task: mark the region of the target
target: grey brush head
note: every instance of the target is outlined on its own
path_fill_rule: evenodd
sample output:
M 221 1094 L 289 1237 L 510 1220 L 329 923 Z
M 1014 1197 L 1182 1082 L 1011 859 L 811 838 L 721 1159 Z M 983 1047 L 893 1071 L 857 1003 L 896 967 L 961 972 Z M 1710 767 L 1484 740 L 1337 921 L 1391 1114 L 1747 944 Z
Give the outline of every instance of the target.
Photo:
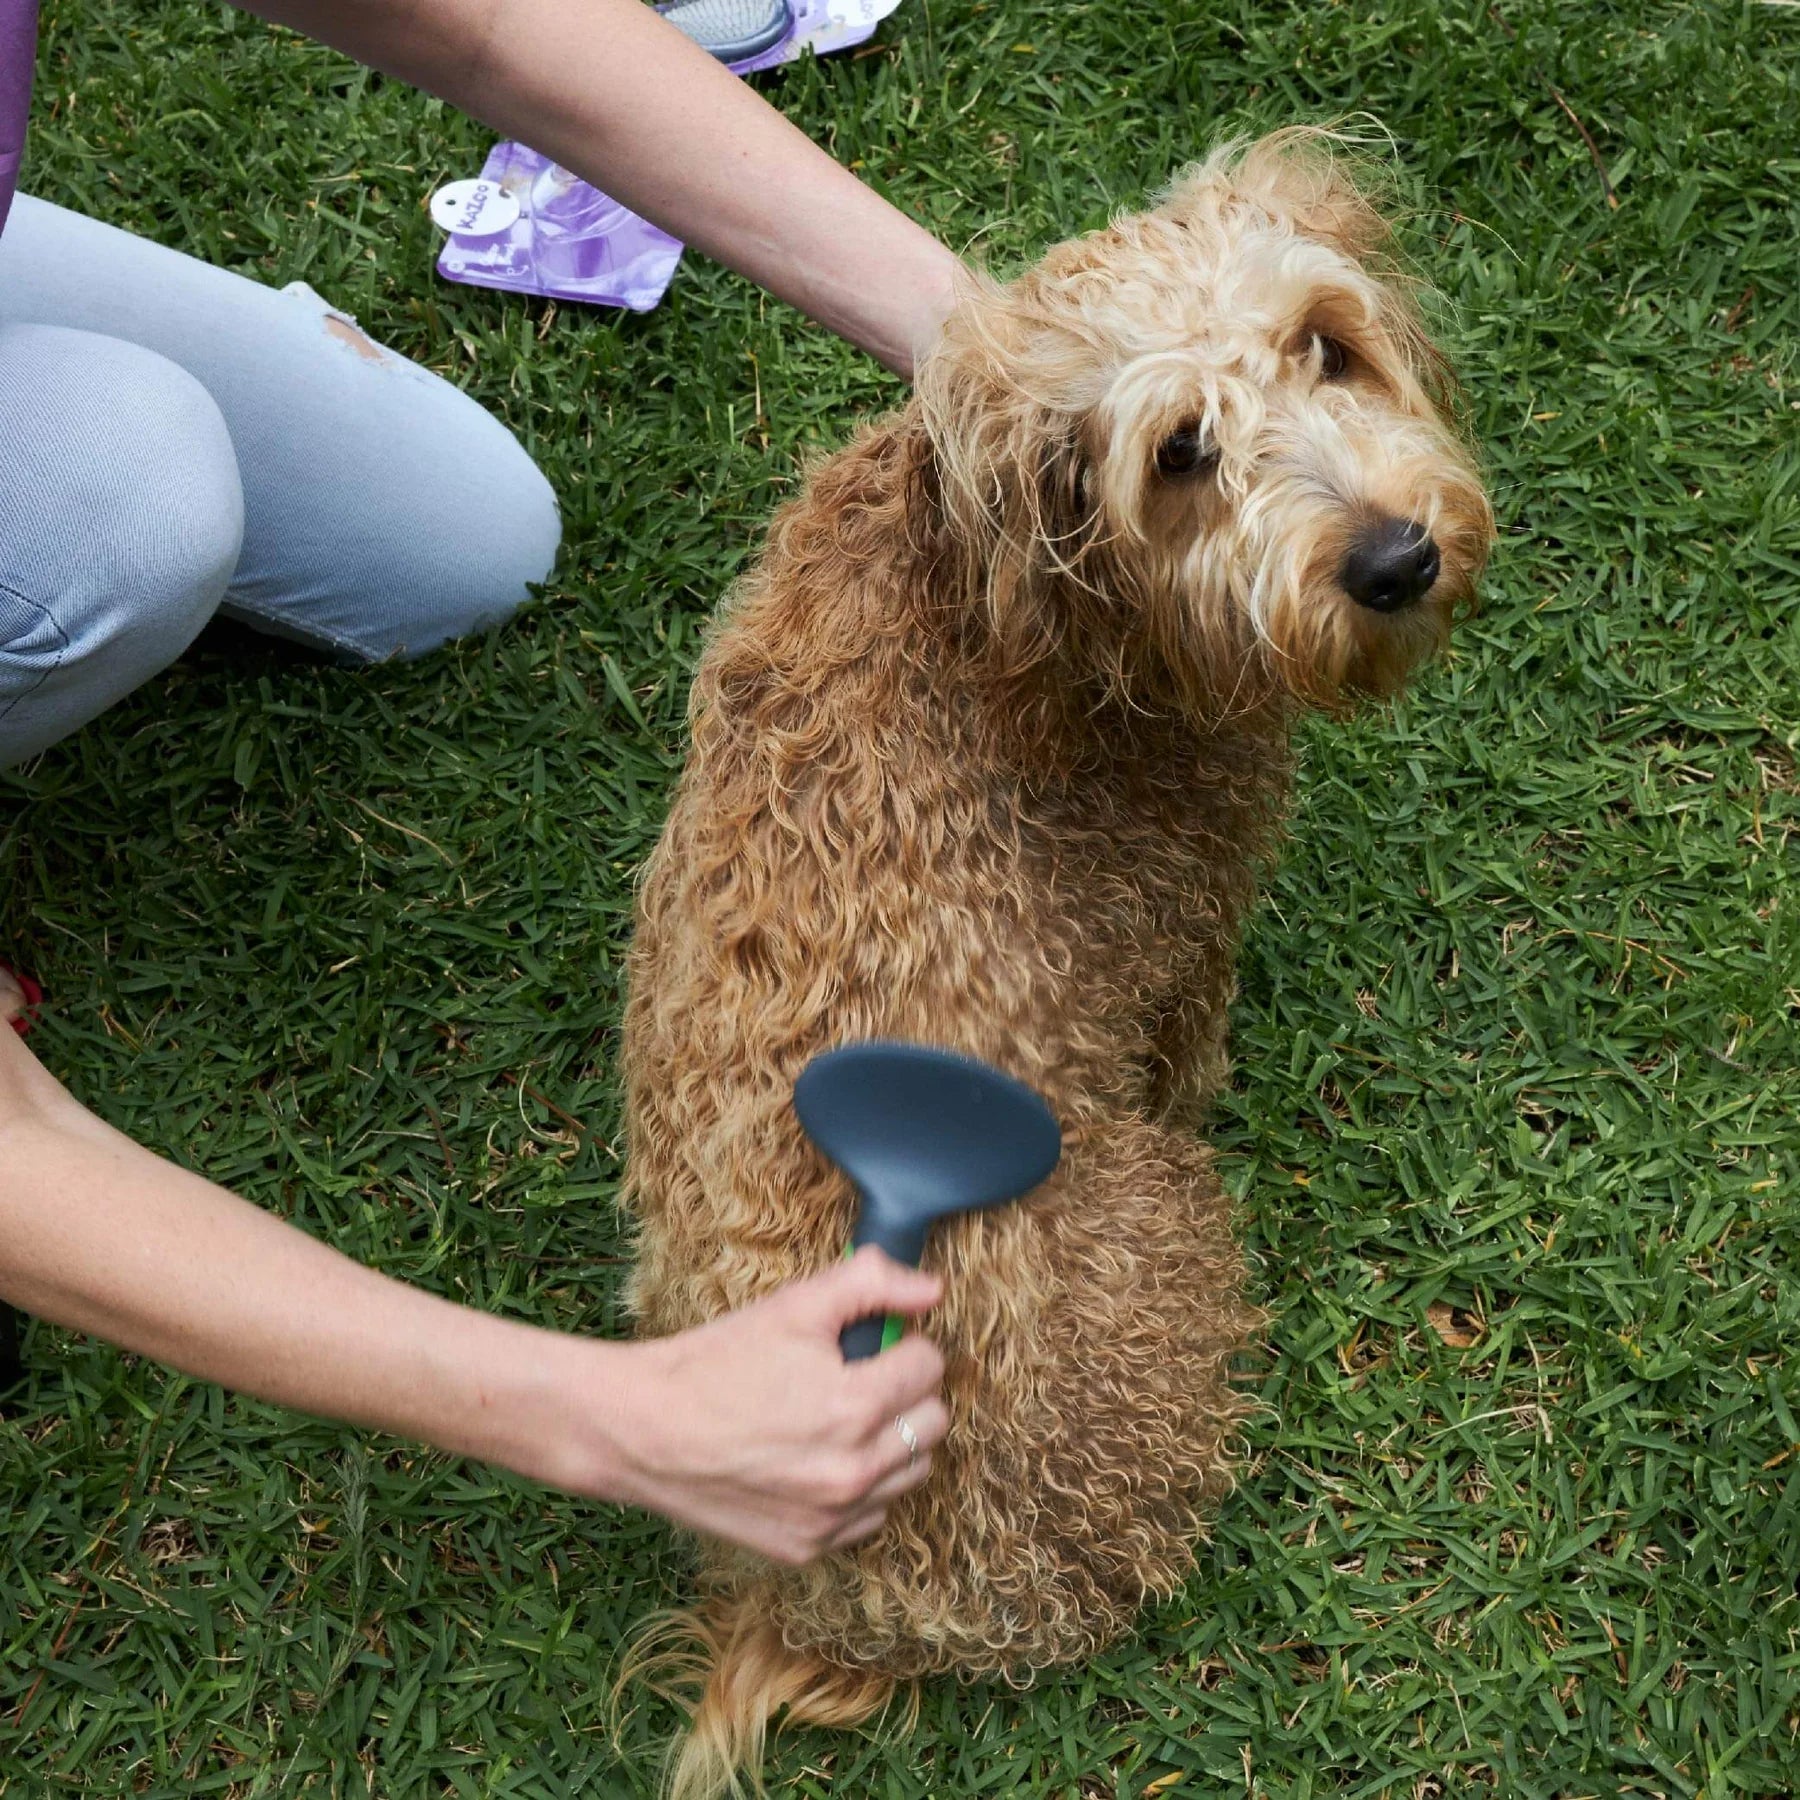
M 899 1260 L 917 1264 L 930 1223 L 943 1216 L 1002 1205 L 1040 1184 L 1061 1158 L 1061 1133 L 1047 1105 L 1032 1089 L 980 1060 L 922 1045 L 876 1041 L 842 1047 L 812 1060 L 795 1083 L 794 1105 L 802 1125 L 819 1149 L 850 1177 L 863 1201 L 853 1243 L 876 1243 Z

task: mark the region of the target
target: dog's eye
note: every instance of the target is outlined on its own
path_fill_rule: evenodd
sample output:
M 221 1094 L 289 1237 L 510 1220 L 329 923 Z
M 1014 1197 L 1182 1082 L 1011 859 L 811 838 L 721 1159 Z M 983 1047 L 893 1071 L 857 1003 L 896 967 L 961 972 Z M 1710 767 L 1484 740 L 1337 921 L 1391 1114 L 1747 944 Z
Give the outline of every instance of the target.
M 1315 334 L 1313 341 L 1320 360 L 1320 370 L 1322 378 L 1329 381 L 1341 379 L 1347 371 L 1349 363 L 1349 353 L 1340 340 L 1321 334 Z
M 1218 454 L 1204 441 L 1199 425 L 1182 426 L 1163 440 L 1156 453 L 1156 465 L 1159 472 L 1166 477 L 1189 475 L 1210 470 L 1218 462 Z

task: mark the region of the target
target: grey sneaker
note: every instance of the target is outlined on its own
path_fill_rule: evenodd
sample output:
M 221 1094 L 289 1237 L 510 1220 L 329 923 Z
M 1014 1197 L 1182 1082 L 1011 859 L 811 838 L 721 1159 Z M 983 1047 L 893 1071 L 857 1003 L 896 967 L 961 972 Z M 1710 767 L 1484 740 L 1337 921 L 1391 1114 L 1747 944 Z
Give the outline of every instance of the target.
M 793 27 L 793 14 L 789 0 L 682 0 L 662 10 L 665 18 L 716 59 L 727 64 L 746 60 L 778 45 Z

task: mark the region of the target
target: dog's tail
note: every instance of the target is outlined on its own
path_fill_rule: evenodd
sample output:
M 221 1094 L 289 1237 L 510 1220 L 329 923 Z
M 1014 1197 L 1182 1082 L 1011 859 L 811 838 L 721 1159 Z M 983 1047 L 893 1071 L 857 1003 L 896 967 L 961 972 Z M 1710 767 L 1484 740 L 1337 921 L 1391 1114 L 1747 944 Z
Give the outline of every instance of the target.
M 891 1675 L 833 1664 L 808 1651 L 789 1649 L 773 1619 L 769 1595 L 752 1588 L 715 1596 L 692 1609 L 657 1615 L 637 1634 L 622 1664 L 618 1686 L 637 1679 L 689 1712 L 688 1725 L 671 1746 L 663 1784 L 664 1800 L 711 1800 L 728 1793 L 762 1792 L 760 1773 L 769 1727 L 779 1713 L 789 1722 L 847 1728 L 873 1718 L 891 1702 L 897 1683 Z

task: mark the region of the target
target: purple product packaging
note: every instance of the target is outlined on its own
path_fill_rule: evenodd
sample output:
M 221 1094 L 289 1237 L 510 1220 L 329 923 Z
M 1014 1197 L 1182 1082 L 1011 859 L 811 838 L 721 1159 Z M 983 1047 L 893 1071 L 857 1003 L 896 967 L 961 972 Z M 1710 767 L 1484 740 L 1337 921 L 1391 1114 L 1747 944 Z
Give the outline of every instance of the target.
M 669 286 L 683 249 L 682 243 L 540 154 L 516 142 L 502 141 L 491 149 L 479 178 L 450 184 L 432 197 L 432 216 L 450 233 L 437 262 L 438 274 L 453 282 L 645 312 L 655 307 Z M 822 55 L 863 43 L 900 0 L 792 0 L 794 19 L 792 31 L 772 48 L 731 67 L 739 76 L 775 67 L 808 51 Z
M 643 311 L 653 309 L 667 288 L 684 247 L 680 242 L 536 152 L 516 142 L 502 141 L 491 148 L 478 181 L 454 183 L 433 198 L 434 217 L 485 227 L 479 234 L 453 229 L 438 259 L 438 272 L 449 281 Z

